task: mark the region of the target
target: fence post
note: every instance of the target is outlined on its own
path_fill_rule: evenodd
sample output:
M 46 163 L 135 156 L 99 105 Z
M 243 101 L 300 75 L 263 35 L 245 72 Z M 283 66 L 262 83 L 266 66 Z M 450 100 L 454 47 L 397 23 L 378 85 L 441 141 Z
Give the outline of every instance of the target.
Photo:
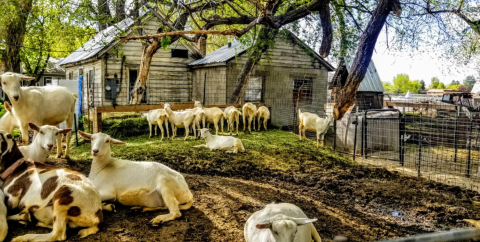
M 421 177 L 421 165 L 422 147 L 422 140 L 421 136 L 422 130 L 422 112 L 420 112 L 419 134 L 418 139 L 419 139 L 418 144 L 419 148 L 418 161 L 418 177 Z
M 457 108 L 457 112 L 455 122 L 454 139 L 454 150 L 455 148 L 454 157 L 454 163 L 457 163 L 457 159 L 458 145 L 458 123 L 460 114 L 461 104 L 460 106 L 456 106 Z
M 336 151 L 336 144 L 337 128 L 337 120 L 334 120 L 334 125 L 333 123 L 334 127 L 334 139 L 333 150 Z
M 74 124 L 75 132 L 76 144 L 77 148 L 79 146 L 78 141 L 78 132 L 77 121 L 77 117 L 75 113 L 74 116 Z M 69 142 L 68 140 L 67 142 Z
M 472 129 L 473 123 L 470 119 L 469 124 L 468 141 L 467 145 L 468 149 L 467 163 L 466 172 L 466 177 L 468 178 L 470 177 L 471 165 L 471 147 Z
M 363 139 L 364 144 L 363 146 L 364 152 L 364 156 L 366 160 L 367 158 L 368 142 L 368 138 L 367 131 L 368 133 L 367 127 L 368 123 L 367 122 L 367 118 L 366 116 L 367 112 L 364 112 L 364 116 L 363 120 L 364 126 L 364 132 L 363 136 L 364 140 Z
M 353 161 L 355 161 L 356 151 L 357 139 L 357 135 L 358 119 L 358 107 L 357 105 L 355 116 L 355 124 L 354 139 L 353 156 Z M 346 142 L 347 141 L 343 142 L 346 143 Z
M 405 125 L 406 119 L 404 114 L 400 114 L 399 131 L 400 132 L 399 136 L 400 140 L 399 141 L 400 163 L 401 166 L 404 166 L 404 151 L 405 129 Z

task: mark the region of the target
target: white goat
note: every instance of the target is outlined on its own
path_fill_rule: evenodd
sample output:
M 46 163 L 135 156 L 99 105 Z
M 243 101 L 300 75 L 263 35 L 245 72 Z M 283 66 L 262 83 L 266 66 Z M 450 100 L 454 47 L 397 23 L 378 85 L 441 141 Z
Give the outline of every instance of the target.
M 72 128 L 74 117 L 74 110 L 75 102 L 79 95 L 71 93 L 67 88 L 58 86 L 30 87 L 21 87 L 19 83 L 23 80 L 32 80 L 34 78 L 15 73 L 7 72 L 0 76 L 1 85 L 3 90 L 8 96 L 13 105 L 13 115 L 19 120 L 22 139 L 24 145 L 28 145 L 28 123 L 33 123 L 38 126 L 45 125 L 57 125 L 64 121 L 67 123 L 67 128 Z M 57 137 L 57 158 L 61 157 L 63 152 L 61 143 L 62 141 L 62 136 Z M 65 157 L 69 157 L 69 150 L 71 133 L 67 134 L 66 143 Z
M 81 136 L 92 141 L 92 150 L 93 160 L 89 178 L 98 188 L 102 201 L 117 201 L 124 205 L 129 206 L 142 207 L 144 211 L 154 211 L 164 209 L 168 209 L 170 214 L 160 215 L 150 221 L 152 226 L 158 226 L 160 223 L 175 219 L 181 216 L 180 210 L 185 210 L 190 208 L 193 203 L 193 196 L 183 176 L 178 172 L 162 164 L 155 162 L 137 162 L 119 159 L 111 157 L 111 144 L 124 144 L 126 143 L 112 138 L 108 135 L 102 133 L 90 134 L 79 131 Z
M 53 229 L 49 234 L 28 234 L 14 238 L 12 241 L 53 241 L 66 240 L 66 227 L 77 228 L 85 228 L 78 232 L 80 239 L 96 233 L 103 220 L 102 204 L 99 193 L 92 182 L 81 173 L 40 163 L 25 159 L 18 148 L 12 135 L 4 131 L 0 131 L 1 154 L 0 177 L 4 182 L 1 188 L 7 198 L 6 203 L 8 210 L 20 209 L 20 213 L 7 217 L 8 220 L 15 220 L 25 224 L 34 222 L 34 225 Z
M 8 103 L 9 102 L 4 102 L 4 106 L 7 112 L 0 118 L 0 130 L 3 130 L 9 132 L 7 133 L 11 133 L 15 130 L 14 129 L 21 127 L 19 125 L 18 119 L 12 114 L 12 109 Z
M 147 113 L 142 114 L 146 117 L 149 124 L 150 134 L 149 138 L 152 138 L 152 126 L 155 131 L 155 137 L 157 134 L 157 126 L 160 128 L 161 132 L 161 140 L 162 142 L 164 137 L 164 133 L 163 124 L 165 123 L 167 135 L 168 139 L 169 137 L 168 120 L 169 116 L 165 110 L 163 109 L 154 109 L 156 110 L 151 110 Z
M 255 118 L 257 114 L 257 109 L 255 105 L 249 102 L 247 103 L 245 103 L 242 108 L 243 113 L 243 117 L 244 131 L 246 130 L 246 124 L 247 126 L 246 119 L 248 119 L 248 129 L 250 133 L 251 131 L 251 124 L 253 120 L 253 128 L 255 131 Z
M 31 144 L 27 146 L 23 146 L 19 147 L 20 150 L 25 158 L 35 160 L 33 161 L 44 163 L 47 157 L 48 153 L 52 150 L 56 140 L 60 134 L 64 134 L 68 133 L 73 129 L 58 129 L 57 127 L 53 126 L 46 125 L 39 127 L 32 123 L 28 123 L 30 128 L 38 133 L 34 138 Z
M 263 106 L 258 108 L 257 115 L 258 130 L 259 132 L 261 128 L 261 124 L 260 121 L 262 117 L 263 119 L 263 125 L 265 130 L 267 130 L 267 122 L 270 117 L 270 113 L 267 107 Z
M 239 116 L 242 115 L 240 111 L 235 107 L 233 106 L 228 106 L 224 111 L 224 116 L 227 121 L 228 131 L 230 134 L 231 136 L 234 129 L 234 122 L 236 122 L 236 133 L 238 137 Z
M 205 114 L 203 109 L 198 107 L 196 107 L 192 109 L 188 109 L 185 111 L 193 111 L 193 112 L 195 116 L 193 122 L 192 128 L 195 129 L 195 125 L 197 130 L 198 130 L 201 128 L 200 123 L 202 123 L 202 127 L 205 127 L 205 120 L 206 122 Z M 198 136 L 199 137 L 200 137 L 200 133 L 197 132 Z M 197 136 L 196 137 L 197 139 Z
M 164 109 L 169 116 L 169 121 L 171 125 L 172 131 L 172 139 L 176 136 L 177 130 L 177 128 L 185 128 L 185 139 L 186 141 L 189 135 L 190 126 L 193 126 L 193 123 L 195 116 L 194 112 L 190 110 L 191 111 L 172 111 L 171 109 L 171 105 L 167 103 L 163 104 L 164 105 Z M 194 127 L 193 130 L 194 136 L 196 139 L 196 131 Z
M 333 117 L 320 118 L 317 114 L 310 113 L 306 112 L 302 112 L 299 108 L 298 112 L 299 120 L 299 139 L 301 142 L 302 138 L 302 131 L 303 133 L 303 138 L 305 138 L 305 132 L 306 130 L 314 132 L 316 132 L 317 140 L 317 147 L 319 147 L 320 141 L 319 143 L 321 137 L 322 148 L 324 145 L 324 136 L 328 130 L 329 126 L 333 121 Z
M 316 242 L 321 242 L 321 239 L 313 224 L 318 219 L 309 219 L 300 208 L 292 204 L 286 203 L 282 203 L 278 204 L 269 204 L 263 209 L 252 214 L 247 221 L 244 228 L 244 234 L 246 242 L 256 242 L 260 241 L 265 242 L 311 242 L 312 240 Z
M 240 139 L 234 137 L 213 135 L 211 134 L 209 129 L 205 128 L 204 128 L 200 130 L 201 136 L 201 137 L 205 139 L 206 143 L 205 145 L 198 145 L 193 147 L 206 147 L 210 149 L 211 150 L 215 149 L 227 151 L 225 152 L 229 153 L 233 153 L 244 152 L 245 150 L 242 143 Z
M 208 108 L 203 107 L 202 104 L 203 100 L 199 101 L 191 100 L 194 101 L 194 107 L 198 107 L 203 109 L 204 111 L 206 121 L 208 124 L 206 125 L 213 124 L 214 126 L 216 131 L 216 135 L 218 135 L 218 124 L 221 120 L 221 126 L 222 136 L 224 132 L 223 128 L 224 124 L 224 115 L 223 111 L 219 108 L 216 107 Z M 207 128 L 204 125 L 203 128 Z
M 6 237 L 8 232 L 7 215 L 7 209 L 4 203 L 5 199 L 3 191 L 0 188 L 0 241 L 4 241 L 4 240 Z M 1 181 L 0 184 L 1 186 Z

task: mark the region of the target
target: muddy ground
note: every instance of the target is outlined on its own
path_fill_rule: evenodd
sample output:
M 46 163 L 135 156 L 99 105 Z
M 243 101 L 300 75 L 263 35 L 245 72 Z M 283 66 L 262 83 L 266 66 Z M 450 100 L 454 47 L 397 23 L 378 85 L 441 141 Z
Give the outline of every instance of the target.
M 240 170 L 235 174 L 216 176 L 193 174 L 184 174 L 195 198 L 194 206 L 190 209 L 182 212 L 182 218 L 169 222 L 158 228 L 152 228 L 147 225 L 148 221 L 156 216 L 159 212 L 140 213 L 117 204 L 117 213 L 104 212 L 105 224 L 99 233 L 81 240 L 75 235 L 78 230 L 68 229 L 68 240 L 73 241 L 243 241 L 243 226 L 250 215 L 270 202 L 288 202 L 299 205 L 309 217 L 320 219 L 314 223 L 324 241 L 331 241 L 334 235 L 345 235 L 352 241 L 370 241 L 468 226 L 462 219 L 480 219 L 480 213 L 474 204 L 480 197 L 477 193 L 462 190 L 458 187 L 453 187 L 402 176 L 382 169 L 372 169 L 360 166 L 305 173 L 271 172 L 264 173 L 254 170 Z M 16 236 L 28 233 L 48 233 L 49 229 L 40 229 L 9 222 L 10 229 L 7 241 Z M 71 168 L 87 174 L 89 170 L 89 164 L 57 159 L 49 163 Z

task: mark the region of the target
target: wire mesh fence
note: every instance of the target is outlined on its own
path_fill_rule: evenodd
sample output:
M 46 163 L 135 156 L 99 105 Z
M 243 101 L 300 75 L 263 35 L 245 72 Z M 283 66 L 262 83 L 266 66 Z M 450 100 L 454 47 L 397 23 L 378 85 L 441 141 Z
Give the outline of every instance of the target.
M 385 102 L 389 108 L 368 110 L 348 113 L 341 121 L 336 121 L 335 129 L 330 146 L 340 152 L 352 155 L 353 160 L 393 169 L 426 178 L 479 191 L 479 181 L 478 174 L 480 159 L 480 112 L 474 107 L 466 102 L 456 102 L 450 103 L 432 100 L 412 99 Z

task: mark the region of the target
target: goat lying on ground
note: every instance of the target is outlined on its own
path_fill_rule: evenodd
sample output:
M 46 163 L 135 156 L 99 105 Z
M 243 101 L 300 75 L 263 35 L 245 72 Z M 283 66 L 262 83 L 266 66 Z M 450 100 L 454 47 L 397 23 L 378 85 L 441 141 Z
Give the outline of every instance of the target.
M 7 209 L 4 203 L 5 199 L 4 194 L 0 188 L 0 241 L 3 241 L 6 237 L 8 232 L 7 215 Z
M 257 115 L 258 131 L 260 131 L 261 125 L 260 121 L 263 117 L 263 125 L 265 130 L 267 130 L 267 122 L 270 117 L 270 113 L 267 107 L 263 106 L 258 108 Z
M 321 137 L 322 148 L 324 145 L 324 136 L 326 133 L 330 124 L 334 121 L 333 117 L 320 118 L 317 114 L 310 113 L 306 112 L 302 112 L 299 108 L 298 112 L 299 118 L 299 140 L 302 140 L 302 131 L 303 133 L 303 138 L 305 138 L 305 132 L 306 130 L 314 132 L 316 132 L 317 142 L 317 146 L 318 148 L 320 143 L 320 139 Z
M 172 129 L 172 139 L 176 136 L 177 130 L 177 128 L 185 128 L 185 139 L 186 141 L 189 135 L 190 126 L 194 126 L 191 124 L 193 124 L 195 116 L 194 112 L 192 110 L 188 111 L 172 111 L 171 109 L 171 105 L 167 103 L 163 104 L 164 105 L 164 109 L 169 116 L 169 121 L 171 125 Z M 193 130 L 194 136 L 196 139 L 196 131 L 194 127 Z
M 29 123 L 30 128 L 38 133 L 34 138 L 31 144 L 27 146 L 23 146 L 19 147 L 20 151 L 23 153 L 24 158 L 34 160 L 34 161 L 43 163 L 46 159 L 48 154 L 52 149 L 59 135 L 62 135 L 70 132 L 72 129 L 58 129 L 57 127 L 46 125 L 39 127 L 34 124 Z
M 311 242 L 312 240 L 316 242 L 321 242 L 321 239 L 313 224 L 318 219 L 309 219 L 300 208 L 292 204 L 286 203 L 281 203 L 277 204 L 269 204 L 263 209 L 252 214 L 248 219 L 244 228 L 244 234 L 246 242 L 256 242 L 260 241 L 265 242 Z
M 257 115 L 257 109 L 255 105 L 251 103 L 245 103 L 242 108 L 243 113 L 243 117 L 244 131 L 246 130 L 246 126 L 247 124 L 246 119 L 248 119 L 248 128 L 249 132 L 251 132 L 251 128 L 252 122 L 253 120 L 253 128 L 255 131 L 255 118 Z
M 67 88 L 58 86 L 28 87 L 21 87 L 19 83 L 23 80 L 32 80 L 34 78 L 15 73 L 7 72 L 0 76 L 1 85 L 3 90 L 10 99 L 14 108 L 12 110 L 13 115 L 19 120 L 20 128 L 22 135 L 22 140 L 24 145 L 28 145 L 28 123 L 33 123 L 38 126 L 45 125 L 52 125 L 56 126 L 64 121 L 67 123 L 67 128 L 72 128 L 74 119 L 74 110 L 75 104 L 78 94 L 71 93 Z M 61 143 L 63 138 L 60 135 L 57 139 L 57 158 L 61 157 L 63 152 Z M 66 143 L 65 157 L 68 157 L 69 152 L 71 133 L 67 134 Z
M 157 134 L 157 126 L 160 128 L 161 132 L 161 141 L 163 141 L 164 135 L 164 131 L 163 126 L 164 122 L 165 124 L 167 135 L 168 139 L 169 138 L 169 134 L 168 123 L 169 116 L 165 110 L 163 109 L 156 109 L 154 110 L 150 110 L 148 113 L 142 114 L 146 117 L 149 124 L 150 134 L 149 138 L 152 138 L 152 126 L 155 131 L 155 137 Z
M 4 106 L 7 112 L 0 118 L 0 130 L 3 130 L 9 133 L 11 133 L 13 132 L 15 128 L 20 128 L 18 120 L 12 113 L 12 109 L 8 102 L 4 102 Z
M 227 121 L 228 131 L 230 134 L 231 136 L 234 128 L 234 122 L 236 122 L 236 133 L 238 137 L 239 115 L 240 117 L 241 113 L 237 108 L 233 106 L 228 106 L 224 111 L 224 116 Z
M 4 131 L 0 131 L 1 154 L 0 169 L 0 177 L 4 182 L 2 188 L 7 198 L 6 202 L 8 210 L 19 209 L 21 213 L 8 217 L 9 220 L 17 220 L 23 223 L 37 221 L 36 226 L 51 228 L 52 232 L 45 234 L 28 234 L 14 238 L 12 241 L 47 241 L 66 240 L 66 226 L 73 228 L 86 228 L 78 232 L 81 239 L 98 231 L 103 219 L 102 205 L 99 193 L 91 181 L 81 174 L 77 172 L 24 159 L 14 140 L 12 135 Z
M 206 143 L 205 145 L 198 145 L 193 147 L 206 147 L 210 149 L 211 150 L 215 149 L 227 151 L 225 152 L 230 153 L 244 152 L 245 150 L 242 143 L 240 139 L 234 137 L 213 135 L 210 133 L 210 129 L 204 128 L 200 130 L 201 136 L 201 137 L 205 139 Z
M 223 111 L 219 108 L 216 107 L 208 108 L 203 107 L 202 104 L 203 100 L 201 101 L 197 101 L 193 100 L 194 102 L 194 107 L 198 107 L 203 109 L 204 111 L 206 121 L 208 124 L 206 125 L 213 124 L 214 126 L 216 131 L 216 135 L 218 135 L 218 124 L 221 120 L 221 126 L 222 136 L 224 132 L 223 128 L 224 122 L 224 115 Z M 207 128 L 204 125 L 203 128 Z
M 92 150 L 93 160 L 89 177 L 99 190 L 102 201 L 117 201 L 126 206 L 133 206 L 143 208 L 143 211 L 154 211 L 164 209 L 168 209 L 170 213 L 163 215 L 159 215 L 150 221 L 152 226 L 158 226 L 160 223 L 175 219 L 181 216 L 180 210 L 185 210 L 190 208 L 193 203 L 193 196 L 183 176 L 178 172 L 162 164 L 155 162 L 137 162 L 119 159 L 111 157 L 111 151 L 110 144 L 124 144 L 126 143 L 112 138 L 108 135 L 102 133 L 90 134 L 79 131 L 81 136 L 92 141 Z

